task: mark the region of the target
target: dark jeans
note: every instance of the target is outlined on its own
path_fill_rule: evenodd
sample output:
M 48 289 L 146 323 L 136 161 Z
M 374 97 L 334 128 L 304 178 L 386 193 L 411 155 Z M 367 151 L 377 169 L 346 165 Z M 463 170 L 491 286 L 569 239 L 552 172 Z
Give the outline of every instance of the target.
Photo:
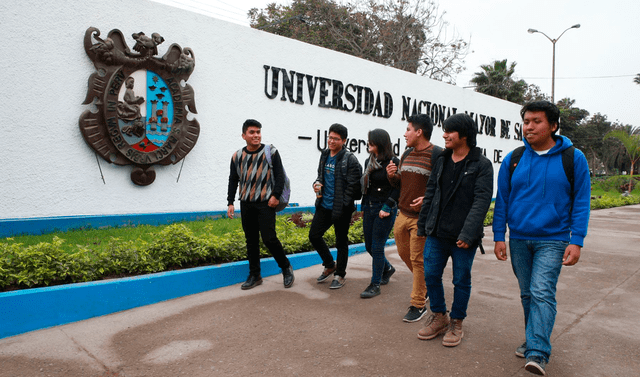
M 249 263 L 250 275 L 260 276 L 260 252 L 259 237 L 261 234 L 263 242 L 282 270 L 288 268 L 290 264 L 286 256 L 281 243 L 278 239 L 275 228 L 275 209 L 268 206 L 267 202 L 249 202 L 241 201 L 241 219 L 246 241 L 247 249 L 247 255 Z
M 466 318 L 466 312 L 471 292 L 471 270 L 477 248 L 464 249 L 456 246 L 456 241 L 440 238 L 433 236 L 428 236 L 425 244 L 424 257 L 425 280 L 430 301 L 430 308 L 433 313 L 444 313 L 447 311 L 442 280 L 443 272 L 449 258 L 449 256 L 452 260 L 453 279 L 454 289 L 453 302 L 450 317 L 453 319 L 462 319 Z
M 379 213 L 384 203 L 382 202 L 369 202 L 366 198 L 362 200 L 363 220 L 363 230 L 366 250 L 372 257 L 372 273 L 371 284 L 380 284 L 383 272 L 388 270 L 392 267 L 385 256 L 385 248 L 388 237 L 393 227 L 397 211 L 397 208 L 392 209 L 389 216 L 382 218 L 379 217 Z
M 332 268 L 336 265 L 330 252 L 329 248 L 323 238 L 326 231 L 333 225 L 336 237 L 337 259 L 336 258 L 337 266 L 335 274 L 344 277 L 346 274 L 346 270 L 348 259 L 348 232 L 350 225 L 352 210 L 346 208 L 342 215 L 334 221 L 332 218 L 332 211 L 317 205 L 310 229 L 309 236 L 310 241 L 322 259 L 323 265 L 327 268 Z

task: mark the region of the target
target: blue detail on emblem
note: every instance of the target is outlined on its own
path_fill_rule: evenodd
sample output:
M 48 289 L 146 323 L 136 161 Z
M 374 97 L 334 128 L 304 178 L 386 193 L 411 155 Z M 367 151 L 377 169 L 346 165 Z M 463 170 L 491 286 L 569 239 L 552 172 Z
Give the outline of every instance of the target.
M 148 139 L 154 144 L 159 147 L 165 143 L 171 130 L 173 118 L 173 102 L 170 89 L 161 77 L 154 72 L 148 70 L 146 75 L 147 83 L 146 110 L 147 108 L 146 123 L 146 134 Z

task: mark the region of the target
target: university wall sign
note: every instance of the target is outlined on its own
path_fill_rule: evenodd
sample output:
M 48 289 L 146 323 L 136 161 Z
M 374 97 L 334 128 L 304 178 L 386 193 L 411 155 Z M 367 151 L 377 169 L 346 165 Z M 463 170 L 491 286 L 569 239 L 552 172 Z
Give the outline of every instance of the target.
M 132 52 L 127 45 L 123 33 L 116 29 L 109 32 L 107 38 L 102 39 L 97 28 L 89 27 L 84 35 L 84 48 L 97 70 L 88 79 L 88 92 L 84 104 L 95 103 L 98 110 L 95 114 L 88 109 L 80 116 L 79 127 L 86 142 L 105 160 L 116 165 L 133 165 L 131 179 L 135 184 L 143 186 L 151 184 L 155 179 L 154 165 L 175 164 L 184 158 L 196 144 L 201 129 L 197 120 L 187 120 L 187 111 L 196 112 L 193 88 L 189 84 L 181 85 L 182 80 L 187 81 L 195 66 L 194 54 L 190 48 L 182 48 L 177 44 L 172 44 L 162 58 L 155 57 L 158 53 L 158 45 L 164 42 L 164 38 L 155 32 L 150 37 L 141 32 L 131 35 L 136 42 Z

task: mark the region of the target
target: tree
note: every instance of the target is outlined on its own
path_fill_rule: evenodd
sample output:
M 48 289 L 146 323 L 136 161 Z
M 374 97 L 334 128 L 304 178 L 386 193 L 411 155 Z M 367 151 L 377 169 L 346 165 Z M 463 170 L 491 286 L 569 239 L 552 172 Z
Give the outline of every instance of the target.
M 620 141 L 624 146 L 631 162 L 629 187 L 629 191 L 631 191 L 634 171 L 636 163 L 640 160 L 640 128 L 634 128 L 631 126 L 626 126 L 621 129 L 616 129 L 609 132 L 605 135 L 604 140 L 611 138 L 614 138 Z
M 545 93 L 543 93 L 539 86 L 534 84 L 529 84 L 524 95 L 524 103 L 535 101 L 539 101 L 543 100 L 550 101 L 550 96 Z
M 468 52 L 468 43 L 455 34 L 447 35 L 448 25 L 434 0 L 356 0 L 340 5 L 333 0 L 293 0 L 291 5 L 279 5 L 272 3 L 262 10 L 254 8 L 249 11 L 251 27 L 359 57 L 365 59 L 439 80 L 454 83 L 456 74 L 463 70 L 464 58 Z
M 476 84 L 475 91 L 520 104 L 524 103 L 525 94 L 528 88 L 528 84 L 523 80 L 516 81 L 513 76 L 515 72 L 516 61 L 507 66 L 507 58 L 501 61 L 497 60 L 490 65 L 480 65 L 481 71 L 474 73 L 474 77 L 469 81 Z
M 635 83 L 640 85 L 640 72 L 634 79 L 634 81 Z
M 560 111 L 560 132 L 576 143 L 575 138 L 579 134 L 576 134 L 578 126 L 587 119 L 590 113 L 586 110 L 574 107 L 575 101 L 569 98 L 564 98 L 558 102 L 557 105 Z

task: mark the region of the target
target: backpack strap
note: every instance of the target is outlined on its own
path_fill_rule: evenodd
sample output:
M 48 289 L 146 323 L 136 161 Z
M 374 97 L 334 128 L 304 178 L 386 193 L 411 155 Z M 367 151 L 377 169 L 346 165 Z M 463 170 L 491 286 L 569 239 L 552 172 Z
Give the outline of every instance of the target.
M 571 146 L 562 152 L 562 161 L 565 174 L 570 184 L 571 192 L 570 190 L 571 196 L 571 201 L 573 204 L 574 192 L 574 186 L 575 181 L 574 170 L 574 159 L 575 147 Z
M 509 177 L 511 178 L 515 169 L 517 166 L 524 152 L 525 148 L 524 146 L 521 146 L 512 151 L 509 169 Z
M 353 158 L 356 158 L 354 154 L 352 152 L 348 151 L 346 151 L 341 161 L 342 165 L 342 173 L 345 179 L 348 173 L 348 167 L 349 161 L 352 157 L 353 155 Z
M 400 164 L 398 166 L 399 169 L 400 167 L 409 154 L 414 150 L 414 147 L 410 147 L 406 149 L 405 150 L 402 155 L 400 160 Z M 435 149 L 435 144 L 434 147 Z
M 431 168 L 432 170 L 435 165 L 435 162 L 440 155 L 444 150 L 444 149 L 434 144 L 433 147 L 431 154 Z
M 240 158 L 241 157 L 243 152 L 243 148 L 241 148 L 234 154 L 233 159 L 235 166 L 237 171 L 238 177 L 241 177 L 241 173 Z
M 509 190 L 511 190 L 511 181 L 513 173 L 519 162 L 524 152 L 525 148 L 524 146 L 521 146 L 515 149 L 514 149 L 511 155 L 511 158 L 509 168 Z
M 267 145 L 265 143 L 264 151 L 266 159 L 270 169 L 274 168 L 273 167 L 272 163 L 272 159 L 271 150 L 272 146 L 271 144 Z

